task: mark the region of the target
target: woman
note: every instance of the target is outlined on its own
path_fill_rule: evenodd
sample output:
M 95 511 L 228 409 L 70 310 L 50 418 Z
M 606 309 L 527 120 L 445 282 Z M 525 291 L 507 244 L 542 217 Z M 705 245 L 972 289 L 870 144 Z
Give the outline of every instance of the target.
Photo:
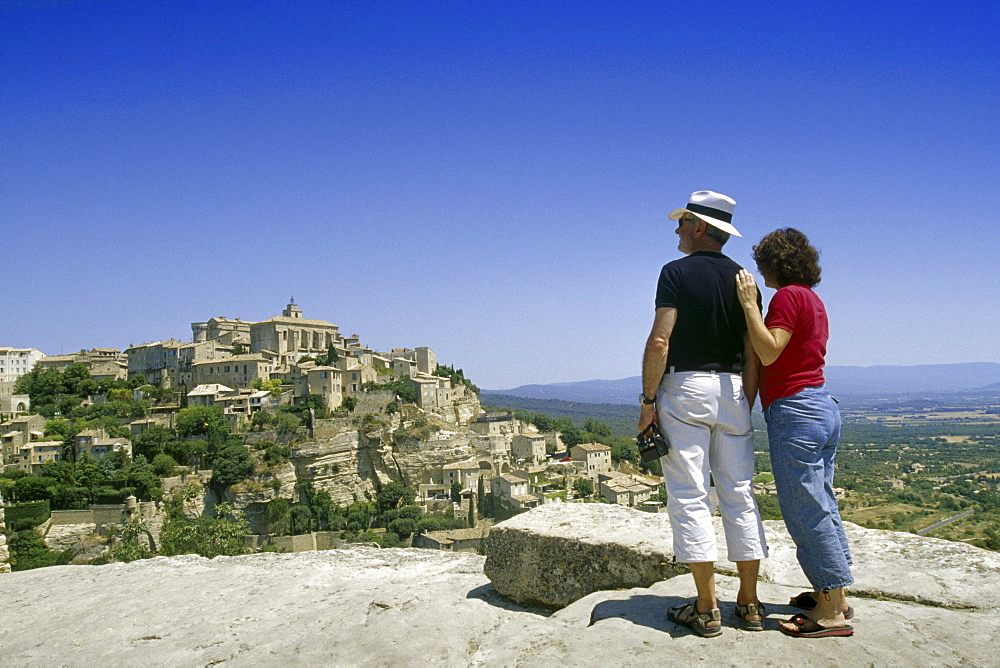
M 798 562 L 815 590 L 793 597 L 791 605 L 809 610 L 779 624 L 785 634 L 801 637 L 850 636 L 854 630 L 846 621 L 854 612 L 847 604 L 844 587 L 853 583 L 850 553 L 833 490 L 834 461 L 840 430 L 840 414 L 824 383 L 823 370 L 829 324 L 824 305 L 811 288 L 820 282 L 819 254 L 803 233 L 788 227 L 766 235 L 754 249 L 754 259 L 767 287 L 778 288 L 763 319 L 757 304 L 757 288 L 751 274 L 744 270 L 737 275 L 738 296 L 745 312 L 751 342 L 763 365 L 760 378 L 760 397 L 767 426 L 771 461 L 781 510 L 787 529 L 796 545 Z

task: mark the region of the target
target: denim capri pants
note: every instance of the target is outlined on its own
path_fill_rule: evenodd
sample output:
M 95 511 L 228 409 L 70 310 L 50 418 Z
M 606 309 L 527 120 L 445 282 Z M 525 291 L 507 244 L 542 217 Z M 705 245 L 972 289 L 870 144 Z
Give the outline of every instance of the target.
M 779 505 L 788 531 L 797 548 L 797 559 L 815 591 L 824 591 L 849 585 L 854 582 L 850 568 L 852 561 L 837 502 L 833 490 L 834 464 L 841 424 L 839 409 L 824 385 L 805 388 L 795 395 L 775 400 L 764 411 L 767 428 L 772 468 L 778 495 Z

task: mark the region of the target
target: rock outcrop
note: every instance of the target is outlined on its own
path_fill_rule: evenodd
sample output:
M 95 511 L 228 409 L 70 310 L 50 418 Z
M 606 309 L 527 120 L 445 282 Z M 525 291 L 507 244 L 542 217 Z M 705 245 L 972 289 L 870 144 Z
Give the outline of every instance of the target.
M 695 595 L 691 576 L 670 577 L 649 587 L 593 592 L 554 612 L 518 605 L 498 595 L 482 571 L 485 559 L 477 555 L 413 549 L 356 548 L 291 554 L 262 554 L 212 559 L 188 556 L 91 567 L 61 566 L 0 576 L 4 599 L 0 621 L 0 656 L 11 665 L 212 665 L 339 664 L 385 666 L 435 664 L 466 666 L 711 664 L 726 665 L 996 665 L 995 641 L 1000 625 L 992 589 L 996 581 L 996 554 L 889 531 L 857 534 L 853 528 L 859 594 L 873 588 L 867 580 L 881 576 L 878 590 L 899 600 L 853 598 L 855 637 L 805 642 L 778 634 L 775 620 L 796 612 L 783 603 L 803 589 L 800 583 L 762 582 L 759 593 L 769 606 L 763 634 L 736 629 L 732 605 L 739 583 L 726 574 L 717 577 L 725 629 L 722 637 L 704 640 L 666 620 L 665 609 Z M 942 568 L 969 581 L 945 580 L 933 606 L 914 602 L 913 578 L 935 578 Z M 613 514 L 595 514 L 584 504 L 570 504 L 580 514 L 575 523 L 598 535 L 617 532 Z M 772 578 L 794 570 L 786 549 L 772 543 Z M 983 595 L 976 609 L 953 609 L 942 605 L 958 605 L 975 587 Z M 551 518 L 537 510 L 517 518 L 521 527 L 534 520 L 551 525 Z M 953 597 L 944 595 L 952 587 L 967 587 Z M 770 525 L 769 540 L 777 540 L 776 526 Z
M 682 571 L 673 561 L 668 515 L 645 513 L 610 504 L 550 504 L 512 518 L 492 528 L 486 555 L 485 572 L 499 593 L 519 603 L 561 608 L 595 591 L 645 586 Z M 868 529 L 849 523 L 845 524 L 854 559 L 853 572 L 857 583 L 849 589 L 852 596 L 908 601 L 955 609 L 1000 610 L 1000 554 L 964 544 L 891 531 Z M 795 559 L 795 548 L 781 521 L 766 521 L 764 526 L 771 557 L 761 562 L 762 581 L 810 589 Z M 720 518 L 714 518 L 720 554 L 717 571 L 735 576 L 735 564 L 726 560 L 725 541 Z

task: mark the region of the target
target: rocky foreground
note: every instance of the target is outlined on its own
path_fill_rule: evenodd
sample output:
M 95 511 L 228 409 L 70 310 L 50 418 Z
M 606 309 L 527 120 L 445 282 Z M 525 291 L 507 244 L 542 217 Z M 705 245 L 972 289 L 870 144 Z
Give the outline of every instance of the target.
M 647 586 L 586 593 L 581 560 L 572 558 L 542 567 L 528 563 L 544 554 L 548 565 L 559 545 L 586 544 L 577 554 L 613 554 L 618 561 L 637 551 L 639 561 L 669 549 L 669 531 L 660 530 L 665 518 L 598 504 L 543 507 L 499 525 L 511 572 L 491 574 L 523 600 L 531 589 L 567 592 L 546 584 L 556 570 L 579 583 L 579 597 L 557 610 L 518 604 L 498 594 L 484 572 L 484 556 L 412 549 L 359 548 L 294 554 L 262 554 L 206 560 L 192 555 L 94 567 L 68 566 L 0 575 L 0 653 L 4 665 L 190 665 L 231 664 L 474 665 L 647 665 L 652 663 L 734 665 L 998 665 L 1000 555 L 959 544 L 850 526 L 849 535 L 856 553 L 854 638 L 792 639 L 778 633 L 775 620 L 795 612 L 783 603 L 806 587 L 780 523 L 767 523 L 771 550 L 760 595 L 770 603 L 766 632 L 754 633 L 736 629 L 732 606 L 737 586 L 735 577 L 719 575 L 725 633 L 717 639 L 702 639 L 666 620 L 665 609 L 695 595 L 691 577 L 683 573 Z M 526 561 L 519 568 L 509 556 L 512 543 L 520 543 Z M 636 531 L 620 532 L 622 522 L 636 526 Z

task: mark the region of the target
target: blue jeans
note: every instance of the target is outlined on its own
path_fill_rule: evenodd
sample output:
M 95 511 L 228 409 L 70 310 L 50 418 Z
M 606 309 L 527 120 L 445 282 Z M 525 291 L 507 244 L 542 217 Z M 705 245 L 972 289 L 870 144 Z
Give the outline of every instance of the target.
M 824 385 L 806 388 L 792 396 L 775 400 L 764 411 L 767 428 L 771 461 L 781 511 L 788 531 L 797 548 L 797 558 L 806 576 L 817 592 L 850 585 L 854 582 L 850 568 L 852 561 L 837 502 L 833 490 L 834 462 L 841 424 L 839 410 Z

